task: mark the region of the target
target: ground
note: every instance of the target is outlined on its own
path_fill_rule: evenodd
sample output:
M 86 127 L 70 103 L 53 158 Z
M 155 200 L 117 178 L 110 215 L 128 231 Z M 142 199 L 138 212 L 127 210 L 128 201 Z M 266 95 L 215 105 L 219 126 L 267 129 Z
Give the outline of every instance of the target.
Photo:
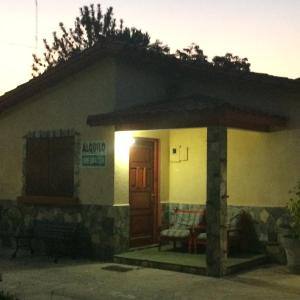
M 111 265 L 125 267 L 112 263 L 105 263 L 82 260 L 62 259 L 56 264 L 47 257 L 30 256 L 26 255 L 10 260 L 8 254 L 0 253 L 0 266 L 2 274 L 2 282 L 0 282 L 0 289 L 15 294 L 21 300 L 48 300 L 89 299 L 94 300 L 105 299 L 158 299 L 162 300 L 175 299 L 211 299 L 215 300 L 236 299 L 265 299 L 280 300 L 284 299 L 293 300 L 300 300 L 300 275 L 294 275 L 289 273 L 285 266 L 268 265 L 232 276 L 228 276 L 222 279 L 218 279 L 202 276 L 154 269 L 129 266 L 130 270 L 126 272 L 120 272 L 102 269 Z

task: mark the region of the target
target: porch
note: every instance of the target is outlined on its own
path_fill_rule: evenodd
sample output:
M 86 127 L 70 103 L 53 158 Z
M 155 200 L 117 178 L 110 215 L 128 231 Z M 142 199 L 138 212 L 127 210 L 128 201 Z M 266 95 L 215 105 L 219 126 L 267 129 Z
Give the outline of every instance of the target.
M 115 142 L 115 190 L 114 197 L 115 205 L 129 206 L 130 225 L 129 240 L 157 241 L 157 228 L 165 218 L 170 219 L 172 208 L 179 205 L 194 207 L 205 206 L 207 211 L 206 228 L 207 237 L 206 254 L 201 260 L 206 262 L 206 268 L 195 260 L 201 256 L 189 262 L 195 266 L 210 276 L 220 277 L 231 272 L 241 261 L 231 261 L 227 256 L 227 231 L 228 219 L 227 202 L 234 209 L 247 208 L 259 210 L 257 228 L 263 224 L 258 233 L 260 241 L 277 240 L 275 225 L 283 212 L 276 213 L 275 221 L 268 209 L 274 206 L 284 206 L 281 198 L 283 189 L 279 183 L 276 187 L 273 182 L 280 183 L 281 174 L 273 174 L 274 179 L 269 177 L 271 169 L 273 172 L 277 157 L 275 145 L 280 144 L 278 137 L 271 139 L 272 131 L 284 128 L 287 119 L 250 109 L 242 109 L 215 99 L 204 96 L 199 96 L 158 103 L 154 103 L 117 112 L 88 117 L 88 124 L 92 126 L 103 126 L 114 125 L 116 129 Z M 130 138 L 145 139 L 150 138 L 159 141 L 160 158 L 158 167 L 160 174 L 159 181 L 149 179 L 150 165 L 153 166 L 152 161 L 140 166 L 130 166 L 130 146 L 126 147 L 125 135 Z M 137 259 L 142 263 L 164 265 L 172 265 L 166 257 L 161 262 L 147 258 Z M 131 187 L 133 193 L 140 192 L 143 187 L 148 194 L 138 198 L 139 203 L 132 205 Z M 146 213 L 133 220 L 133 205 Z M 148 210 L 154 208 L 154 214 L 152 219 Z M 131 185 L 130 176 L 136 181 Z M 269 151 L 273 151 L 273 157 L 269 157 Z M 123 259 L 130 259 L 133 253 Z M 264 226 L 272 221 L 272 226 Z M 249 263 L 247 258 L 243 263 Z M 149 232 L 142 232 L 143 228 Z M 186 268 L 185 264 L 179 268 Z M 158 148 L 155 144 L 152 148 Z
M 154 246 L 141 249 L 137 249 L 122 253 L 114 256 L 114 262 L 122 264 L 132 265 L 174 271 L 186 273 L 203 275 L 207 275 L 206 254 L 204 253 L 196 254 L 180 251 L 175 251 L 170 247 L 164 247 L 163 251 L 158 251 L 157 247 Z M 268 262 L 268 258 L 265 254 L 249 253 L 240 254 L 236 253 L 236 254 L 228 256 L 225 264 L 226 268 L 226 273 L 223 275 L 228 275 L 253 268 Z

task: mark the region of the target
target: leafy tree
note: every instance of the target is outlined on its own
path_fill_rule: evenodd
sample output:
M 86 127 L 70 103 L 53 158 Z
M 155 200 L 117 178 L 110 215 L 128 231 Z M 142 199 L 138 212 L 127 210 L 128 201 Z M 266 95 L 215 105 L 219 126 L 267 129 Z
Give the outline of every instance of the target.
M 32 74 L 34 77 L 38 76 L 43 72 L 53 67 L 62 62 L 66 61 L 75 55 L 90 47 L 94 46 L 98 42 L 110 40 L 111 41 L 120 41 L 137 47 L 146 48 L 152 51 L 164 54 L 169 53 L 169 48 L 161 42 L 157 40 L 154 44 L 150 44 L 150 36 L 142 31 L 135 28 L 124 27 L 123 19 L 120 20 L 119 25 L 117 25 L 116 20 L 113 16 L 113 8 L 109 7 L 104 15 L 102 12 L 101 5 L 98 3 L 96 12 L 92 3 L 90 7 L 86 6 L 80 8 L 80 16 L 76 18 L 74 27 L 67 30 L 62 22 L 59 25 L 61 36 L 57 36 L 57 32 L 53 32 L 53 42 L 51 46 L 46 39 L 43 40 L 45 48 L 45 51 L 42 58 L 40 58 L 35 54 L 33 54 Z
M 183 61 L 190 62 L 198 64 L 206 64 L 210 63 L 207 60 L 207 56 L 205 56 L 203 51 L 199 46 L 194 43 L 193 43 L 188 47 L 183 49 L 182 51 L 178 50 L 176 51 L 175 56 L 176 57 L 180 60 Z
M 250 65 L 246 57 L 242 59 L 229 53 L 224 56 L 218 56 L 214 57 L 212 62 L 208 61 L 202 50 L 199 46 L 193 43 L 188 47 L 181 50 L 177 50 L 174 54 L 170 54 L 170 48 L 157 39 L 154 43 L 150 43 L 150 37 L 148 33 L 135 28 L 124 27 L 124 23 L 122 19 L 117 23 L 114 17 L 113 7 L 109 7 L 103 15 L 100 3 L 96 8 L 92 5 L 80 8 L 80 14 L 75 20 L 74 27 L 67 30 L 62 22 L 59 23 L 60 35 L 53 31 L 53 41 L 50 45 L 46 39 L 43 40 L 45 48 L 45 52 L 41 58 L 34 54 L 33 55 L 32 76 L 35 77 L 78 54 L 87 49 L 92 47 L 96 44 L 107 41 L 119 41 L 140 48 L 163 55 L 174 57 L 180 61 L 197 65 L 209 65 L 227 70 L 244 71 L 250 71 Z
M 238 56 L 234 56 L 230 53 L 225 54 L 225 56 L 215 56 L 211 62 L 208 61 L 207 58 L 202 49 L 200 49 L 199 45 L 192 43 L 189 47 L 185 48 L 182 51 L 178 50 L 176 51 L 175 56 L 177 58 L 181 61 L 191 63 L 197 65 L 210 65 L 217 68 L 228 71 L 233 71 L 250 72 L 250 65 L 247 58 L 241 58 Z
M 226 53 L 225 56 L 216 56 L 213 58 L 213 62 L 212 62 L 215 67 L 230 71 L 238 71 L 249 72 L 250 70 L 250 63 L 248 63 L 248 59 L 246 58 L 239 58 L 238 56 L 234 56 L 230 53 Z

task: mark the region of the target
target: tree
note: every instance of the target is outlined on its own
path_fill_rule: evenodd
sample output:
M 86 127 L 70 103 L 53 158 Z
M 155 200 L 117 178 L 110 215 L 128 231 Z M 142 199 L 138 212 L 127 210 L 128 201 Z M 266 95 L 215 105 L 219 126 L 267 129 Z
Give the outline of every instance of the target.
M 80 16 L 75 19 L 74 28 L 66 29 L 63 23 L 59 23 L 59 27 L 62 34 L 58 36 L 57 32 L 53 32 L 53 42 L 51 46 L 46 39 L 43 40 L 45 48 L 45 51 L 42 58 L 40 58 L 35 54 L 33 54 L 33 58 L 32 73 L 33 77 L 39 76 L 43 72 L 54 67 L 60 63 L 66 61 L 75 55 L 88 48 L 92 47 L 97 43 L 108 40 L 113 41 L 121 41 L 134 46 L 148 49 L 155 52 L 166 54 L 169 52 L 169 48 L 161 42 L 157 40 L 154 44 L 150 44 L 150 36 L 145 31 L 145 33 L 135 28 L 124 27 L 123 19 L 119 20 L 119 25 L 117 25 L 116 20 L 113 16 L 113 8 L 109 7 L 104 15 L 102 12 L 101 6 L 99 3 L 95 12 L 93 3 L 90 7 L 86 6 L 80 8 Z
M 43 56 L 39 57 L 33 53 L 32 76 L 35 77 L 65 61 L 87 49 L 92 47 L 96 44 L 108 41 L 118 41 L 162 55 L 174 57 L 180 61 L 196 65 L 209 65 L 228 70 L 243 71 L 250 71 L 250 65 L 246 57 L 242 59 L 229 53 L 224 56 L 215 56 L 212 62 L 207 61 L 207 57 L 199 46 L 193 43 L 188 47 L 182 50 L 178 50 L 173 54 L 170 53 L 170 48 L 157 39 L 154 43 L 150 43 L 150 38 L 149 34 L 134 27 L 124 27 L 124 23 L 121 18 L 117 25 L 112 6 L 108 8 L 105 14 L 102 13 L 101 5 L 97 4 L 96 11 L 93 4 L 80 8 L 80 14 L 75 20 L 74 27 L 67 30 L 62 22 L 59 23 L 60 35 L 53 31 L 53 41 L 51 46 L 46 39 L 43 40 L 45 49 Z
M 207 60 L 207 56 L 205 56 L 203 51 L 204 50 L 200 49 L 199 45 L 193 43 L 188 47 L 183 49 L 182 51 L 178 50 L 176 51 L 175 55 L 179 60 L 193 63 L 198 64 L 206 64 L 210 63 Z
M 236 71 L 249 72 L 250 70 L 250 63 L 248 63 L 248 59 L 246 58 L 239 58 L 238 56 L 234 56 L 230 53 L 226 53 L 225 56 L 216 56 L 214 57 L 212 62 L 215 67 L 223 69 L 229 71 Z
M 215 56 L 211 62 L 208 61 L 207 58 L 202 49 L 200 49 L 199 45 L 192 43 L 189 47 L 185 48 L 181 51 L 177 50 L 175 54 L 175 57 L 182 61 L 197 65 L 210 65 L 217 68 L 228 71 L 250 72 L 250 65 L 247 58 L 241 58 L 238 56 L 234 56 L 230 53 L 226 53 L 225 56 Z

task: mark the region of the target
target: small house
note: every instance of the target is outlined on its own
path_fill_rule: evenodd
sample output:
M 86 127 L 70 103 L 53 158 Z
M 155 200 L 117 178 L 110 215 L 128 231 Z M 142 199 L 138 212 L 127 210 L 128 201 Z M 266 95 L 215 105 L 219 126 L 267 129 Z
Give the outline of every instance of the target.
M 127 47 L 120 43 L 94 47 L 16 88 L 0 97 L 0 191 L 1 225 L 7 236 L 12 236 L 18 228 L 26 228 L 35 220 L 46 220 L 69 223 L 81 223 L 90 238 L 92 255 L 99 258 L 108 257 L 134 247 L 157 243 L 159 225 L 170 217 L 175 207 L 190 208 L 207 206 L 207 223 L 209 257 L 208 266 L 212 274 L 221 274 L 226 250 L 226 223 L 228 218 L 241 208 L 247 210 L 255 222 L 255 229 L 259 240 L 265 243 L 276 241 L 278 234 L 278 227 L 285 213 L 284 207 L 288 198 L 288 191 L 299 179 L 300 151 L 300 81 L 257 73 L 229 72 L 207 66 L 196 66 L 140 49 Z

